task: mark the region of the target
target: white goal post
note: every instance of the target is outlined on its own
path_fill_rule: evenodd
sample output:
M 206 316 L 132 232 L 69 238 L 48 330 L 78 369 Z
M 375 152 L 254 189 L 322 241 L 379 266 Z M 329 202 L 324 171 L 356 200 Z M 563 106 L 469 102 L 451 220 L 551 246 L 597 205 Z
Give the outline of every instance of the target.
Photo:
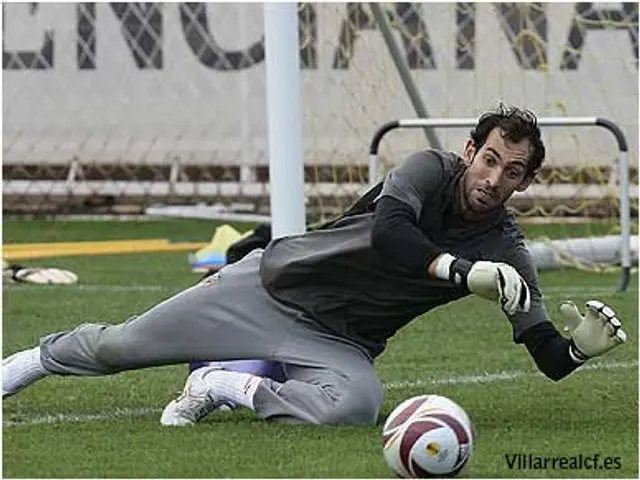
M 605 118 L 597 117 L 540 117 L 537 124 L 542 127 L 602 127 L 614 135 L 619 152 L 617 168 L 619 187 L 618 191 L 620 215 L 619 215 L 621 238 L 620 248 L 621 274 L 618 290 L 625 291 L 629 285 L 631 265 L 631 229 L 630 206 L 628 150 L 628 144 L 624 134 L 617 124 Z M 386 134 L 396 129 L 403 128 L 442 128 L 473 127 L 477 122 L 477 118 L 414 118 L 412 119 L 400 119 L 387 122 L 378 129 L 372 139 L 369 151 L 369 181 L 372 186 L 380 180 L 378 171 L 379 167 L 379 159 L 378 154 L 381 141 Z
M 272 233 L 273 238 L 291 234 L 303 233 L 305 229 L 304 177 L 303 168 L 304 164 L 302 140 L 302 113 L 300 83 L 300 71 L 298 55 L 298 28 L 297 5 L 293 3 L 264 3 L 266 81 L 270 182 L 270 202 Z M 288 188 L 275 188 L 279 185 L 286 185 Z

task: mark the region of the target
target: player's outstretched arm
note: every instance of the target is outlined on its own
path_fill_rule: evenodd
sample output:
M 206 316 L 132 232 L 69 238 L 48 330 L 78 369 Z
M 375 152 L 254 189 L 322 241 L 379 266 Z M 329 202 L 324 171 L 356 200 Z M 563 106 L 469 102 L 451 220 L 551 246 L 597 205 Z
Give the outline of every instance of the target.
M 422 233 L 417 226 L 415 213 L 408 204 L 391 197 L 382 197 L 378 202 L 376 208 L 376 217 L 372 232 L 372 247 L 382 257 L 396 264 L 414 271 L 452 282 L 456 286 L 467 290 L 486 299 L 498 302 L 505 313 L 511 315 L 519 311 L 528 312 L 530 305 L 530 293 L 527 284 L 513 267 L 505 263 L 484 261 L 472 262 L 454 256 L 445 252 Z
M 521 338 L 535 362 L 540 371 L 549 378 L 556 381 L 562 379 L 578 368 L 588 360 L 601 355 L 626 341 L 627 337 L 626 333 L 622 330 L 622 326 L 613 309 L 599 301 L 593 300 L 586 303 L 586 312 L 583 316 L 573 302 L 564 302 L 560 304 L 560 313 L 569 320 L 564 330 L 569 334 L 569 338 L 564 338 L 549 321 L 538 323 L 523 332 Z

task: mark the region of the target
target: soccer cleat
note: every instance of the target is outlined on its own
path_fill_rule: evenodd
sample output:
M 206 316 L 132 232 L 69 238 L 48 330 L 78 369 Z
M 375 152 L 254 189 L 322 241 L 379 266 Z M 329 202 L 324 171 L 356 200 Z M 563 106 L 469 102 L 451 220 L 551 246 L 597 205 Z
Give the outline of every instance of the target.
M 193 371 L 188 377 L 184 388 L 182 392 L 177 398 L 166 405 L 161 416 L 160 423 L 165 426 L 180 426 L 193 425 L 216 409 L 225 410 L 233 410 L 235 405 L 223 400 L 218 399 L 211 393 L 209 388 L 203 379 L 203 375 L 212 370 L 210 367 L 204 367 Z
M 2 373 L 2 397 L 5 398 L 15 394 L 33 383 L 50 374 L 42 365 L 40 361 L 40 347 L 34 347 L 34 348 L 18 352 L 3 360 Z

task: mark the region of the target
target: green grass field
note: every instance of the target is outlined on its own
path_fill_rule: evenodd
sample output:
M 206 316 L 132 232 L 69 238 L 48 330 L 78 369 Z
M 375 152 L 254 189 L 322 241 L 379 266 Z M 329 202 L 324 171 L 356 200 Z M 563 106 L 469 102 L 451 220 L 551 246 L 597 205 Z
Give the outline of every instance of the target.
M 445 395 L 463 405 L 478 429 L 472 458 L 462 477 L 546 478 L 551 477 L 638 478 L 638 277 L 634 274 L 629 292 L 616 294 L 617 273 L 597 274 L 574 271 L 541 273 L 541 282 L 549 310 L 557 320 L 557 302 L 568 297 L 580 304 L 595 297 L 615 307 L 632 341 L 557 384 L 539 375 L 524 347 L 512 343 L 510 325 L 493 304 L 470 297 L 413 322 L 395 337 L 377 364 L 387 390 L 380 422 L 402 399 L 427 392 Z M 187 367 L 178 365 L 97 378 L 48 378 L 19 395 L 3 402 L 3 478 L 96 478 L 329 477 L 392 478 L 381 454 L 380 427 L 333 427 L 287 426 L 259 421 L 248 411 L 214 414 L 195 428 L 170 429 L 159 426 L 159 412 L 183 383 Z M 114 256 L 74 257 L 28 261 L 27 265 L 54 265 L 78 272 L 80 284 L 67 287 L 42 287 L 30 285 L 8 285 L 3 288 L 3 356 L 36 343 L 42 334 L 68 329 L 85 321 L 118 322 L 195 282 L 200 276 L 190 272 L 184 252 Z M 158 238 L 186 241 L 206 241 L 212 236 L 213 223 L 200 221 L 116 222 L 4 221 L 4 243 L 20 242 Z M 583 456 L 618 457 L 620 469 L 510 469 L 504 456 L 519 453 L 540 456 Z M 559 230 L 535 226 L 544 235 Z

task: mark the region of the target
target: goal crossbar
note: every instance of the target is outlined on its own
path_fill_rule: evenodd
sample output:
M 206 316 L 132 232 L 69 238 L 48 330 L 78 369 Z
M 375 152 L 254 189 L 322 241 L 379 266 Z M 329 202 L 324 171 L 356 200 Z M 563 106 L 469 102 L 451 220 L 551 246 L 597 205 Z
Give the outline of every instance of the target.
M 628 146 L 626 138 L 622 130 L 613 121 L 600 117 L 540 117 L 537 124 L 542 127 L 601 127 L 612 133 L 615 138 L 619 153 L 617 168 L 619 182 L 618 197 L 619 195 L 621 240 L 619 253 L 621 264 L 621 275 L 617 290 L 624 291 L 629 287 L 631 264 L 631 239 Z M 408 118 L 389 121 L 378 129 L 371 140 L 369 152 L 369 181 L 372 186 L 378 181 L 378 154 L 381 141 L 386 134 L 394 130 L 402 128 L 449 128 L 472 127 L 477 124 L 477 118 Z

